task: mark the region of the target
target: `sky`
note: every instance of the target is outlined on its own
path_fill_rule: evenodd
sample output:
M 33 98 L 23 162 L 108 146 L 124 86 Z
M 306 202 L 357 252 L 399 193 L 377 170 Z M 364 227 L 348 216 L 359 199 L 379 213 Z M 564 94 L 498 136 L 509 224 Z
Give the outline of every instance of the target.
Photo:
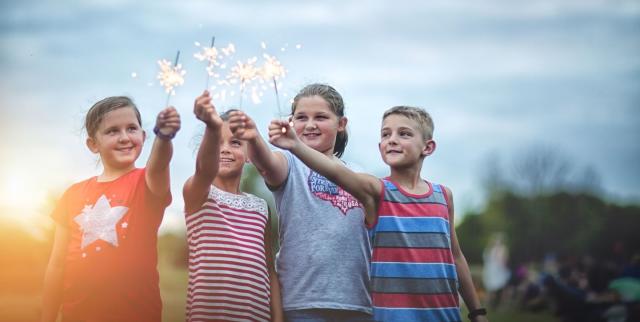
M 344 97 L 350 138 L 344 158 L 381 177 L 388 173 L 377 149 L 382 112 L 395 105 L 423 106 L 434 118 L 437 151 L 424 162 L 422 176 L 452 188 L 458 214 L 481 207 L 484 194 L 482 182 L 489 160 L 509 160 L 537 146 L 551 149 L 570 162 L 575 174 L 588 167 L 597 173 L 605 198 L 622 203 L 640 203 L 640 1 L 601 0 L 529 1 L 520 0 L 450 1 L 106 1 L 3 1 L 0 5 L 0 68 L 5 74 L 0 80 L 0 197 L 1 214 L 29 226 L 48 225 L 41 212 L 49 197 L 58 196 L 72 183 L 100 173 L 99 163 L 86 147 L 82 128 L 84 114 L 93 103 L 107 96 L 127 95 L 133 98 L 142 112 L 144 127 L 150 135 L 156 115 L 168 98 L 156 79 L 159 59 L 173 60 L 179 49 L 186 81 L 169 100 L 182 115 L 182 128 L 175 140 L 175 153 L 171 164 L 173 200 L 163 223 L 163 230 L 183 230 L 181 187 L 195 167 L 193 138 L 202 130 L 192 113 L 193 100 L 206 88 L 206 64 L 193 58 L 199 50 L 195 43 L 208 44 L 215 35 L 217 48 L 233 43 L 237 50 L 228 65 L 267 53 L 277 56 L 288 71 L 278 91 L 285 111 L 292 95 L 307 83 L 320 82 L 333 85 Z M 278 114 L 274 91 L 266 88 L 259 104 L 244 96 L 242 108 L 256 120 L 264 134 L 268 122 Z M 221 110 L 240 103 L 237 95 L 215 103 Z M 137 166 L 143 166 L 151 146 L 148 141 Z

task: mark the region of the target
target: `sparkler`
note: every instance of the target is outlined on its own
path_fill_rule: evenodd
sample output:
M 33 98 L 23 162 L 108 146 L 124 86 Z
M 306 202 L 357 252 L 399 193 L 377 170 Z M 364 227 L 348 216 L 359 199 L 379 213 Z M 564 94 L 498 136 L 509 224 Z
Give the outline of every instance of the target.
M 278 112 L 278 118 L 283 116 L 281 111 L 280 104 L 278 89 L 277 79 L 285 76 L 286 71 L 284 67 L 274 56 L 270 56 L 267 54 L 263 54 L 265 61 L 260 71 L 260 76 L 266 81 L 272 81 L 275 92 L 277 106 Z
M 178 86 L 183 85 L 184 81 L 183 76 L 187 73 L 182 68 L 181 64 L 178 64 L 180 53 L 178 50 L 175 60 L 174 64 L 172 66 L 171 62 L 164 59 L 159 61 L 158 62 L 160 69 L 157 77 L 160 81 L 160 85 L 164 86 L 165 90 L 168 94 L 165 106 L 168 106 L 171 95 L 175 95 L 175 88 Z
M 215 35 L 211 40 L 211 47 L 203 47 L 203 51 L 195 54 L 194 55 L 195 58 L 201 61 L 207 60 L 208 64 L 206 68 L 207 74 L 206 84 L 205 88 L 208 89 L 209 87 L 209 83 L 211 76 L 214 76 L 213 70 L 214 66 L 218 66 L 219 64 L 217 60 L 219 56 L 218 51 L 214 46 L 215 40 Z M 198 47 L 199 43 L 196 44 Z
M 242 108 L 242 103 L 244 94 L 244 90 L 247 85 L 258 76 L 259 71 L 254 65 L 258 59 L 255 57 L 252 58 L 248 59 L 246 63 L 242 63 L 241 61 L 237 61 L 237 65 L 233 66 L 227 78 L 230 84 L 234 84 L 240 81 L 240 101 L 239 108 Z

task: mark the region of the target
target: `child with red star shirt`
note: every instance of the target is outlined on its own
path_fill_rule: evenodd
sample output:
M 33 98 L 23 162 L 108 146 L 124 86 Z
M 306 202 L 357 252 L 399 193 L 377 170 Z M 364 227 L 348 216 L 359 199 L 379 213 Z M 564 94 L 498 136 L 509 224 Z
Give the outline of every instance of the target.
M 72 185 L 64 194 L 51 215 L 56 222 L 55 239 L 45 278 L 41 321 L 56 321 L 58 314 L 62 312 L 62 321 L 161 321 L 162 306 L 159 288 L 159 275 L 157 269 L 157 234 L 165 209 L 171 203 L 169 164 L 174 150 L 171 141 L 180 127 L 180 117 L 174 107 L 168 107 L 158 114 L 154 131 L 156 135 L 146 168 L 136 168 L 135 162 L 140 155 L 146 136 L 137 107 L 129 97 L 108 97 L 94 104 L 87 113 L 85 123 L 88 136 L 86 143 L 91 152 L 99 154 L 104 169 L 100 175 Z

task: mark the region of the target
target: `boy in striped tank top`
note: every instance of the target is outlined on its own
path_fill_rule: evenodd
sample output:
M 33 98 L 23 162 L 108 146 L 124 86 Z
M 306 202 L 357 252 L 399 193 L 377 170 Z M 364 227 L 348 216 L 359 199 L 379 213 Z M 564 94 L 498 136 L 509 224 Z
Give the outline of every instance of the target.
M 282 321 L 282 314 L 279 283 L 273 266 L 269 215 L 266 201 L 255 196 L 239 191 L 243 165 L 248 161 L 246 143 L 232 136 L 228 123 L 228 112 L 218 116 L 212 103 L 209 92 L 205 92 L 195 100 L 194 113 L 206 126 L 197 156 L 195 173 L 186 182 L 183 190 L 189 252 L 189 278 L 186 313 L 186 321 Z
M 383 117 L 379 149 L 384 162 L 390 167 L 390 176 L 382 179 L 366 174 L 356 173 L 301 143 L 286 121 L 276 120 L 271 122 L 269 136 L 272 144 L 290 151 L 311 168 L 337 184 L 360 201 L 366 212 L 365 221 L 372 237 L 371 284 L 374 318 L 378 321 L 390 322 L 403 321 L 461 321 L 458 297 L 458 291 L 470 310 L 469 319 L 474 322 L 487 322 L 486 311 L 481 307 L 475 291 L 467 263 L 458 243 L 454 228 L 454 217 L 452 193 L 448 188 L 424 180 L 420 176 L 424 159 L 435 151 L 436 144 L 432 138 L 434 125 L 431 116 L 421 108 L 399 106 L 386 110 Z

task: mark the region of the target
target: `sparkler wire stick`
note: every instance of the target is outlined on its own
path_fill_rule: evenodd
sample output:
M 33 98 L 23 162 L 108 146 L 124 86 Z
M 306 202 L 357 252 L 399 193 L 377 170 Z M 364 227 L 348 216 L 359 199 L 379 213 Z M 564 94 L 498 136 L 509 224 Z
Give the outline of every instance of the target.
M 210 59 L 207 68 L 207 76 L 205 89 L 208 90 L 209 88 L 209 83 L 211 75 L 210 75 L 209 71 L 211 67 L 212 63 L 212 59 L 211 61 Z M 214 46 L 215 40 L 215 36 L 213 36 L 211 41 L 211 45 L 210 48 L 213 48 Z
M 178 50 L 177 53 L 174 64 L 172 68 L 176 68 L 174 67 L 177 66 L 179 59 L 180 54 L 180 50 Z M 167 96 L 165 107 L 168 107 L 169 105 L 169 103 L 172 92 L 170 91 Z
M 278 112 L 278 118 L 282 118 L 283 116 L 281 109 L 280 103 L 278 90 L 275 76 L 272 77 L 273 84 L 275 91 L 276 101 Z

